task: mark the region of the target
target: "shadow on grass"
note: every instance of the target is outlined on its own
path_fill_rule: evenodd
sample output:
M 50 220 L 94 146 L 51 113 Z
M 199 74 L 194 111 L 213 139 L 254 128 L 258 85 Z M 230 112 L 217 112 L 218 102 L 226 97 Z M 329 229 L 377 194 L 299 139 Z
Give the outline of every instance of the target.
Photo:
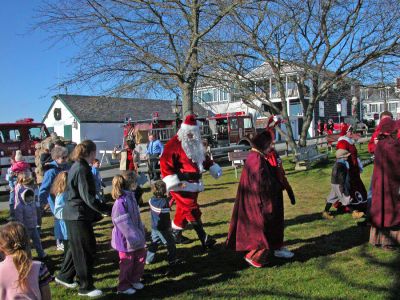
M 315 213 L 309 214 L 296 216 L 295 218 L 287 220 L 285 220 L 285 227 L 296 225 L 313 222 L 317 220 L 321 220 L 321 213 L 317 212 L 319 213 Z
M 228 203 L 232 203 L 232 205 L 235 201 L 235 198 L 226 198 L 222 199 L 215 201 L 203 204 L 200 205 L 201 208 L 211 207 L 216 206 L 220 204 Z
M 307 244 L 294 250 L 295 255 L 294 259 L 287 261 L 273 257 L 270 258 L 270 265 L 283 265 L 289 262 L 297 261 L 300 262 L 304 262 L 317 257 L 328 256 L 340 252 L 365 244 L 369 236 L 369 229 L 364 227 L 354 226 L 339 231 L 335 231 L 329 234 L 320 235 L 320 236 L 307 239 L 297 239 L 289 241 L 290 244 L 301 243 L 305 243 Z

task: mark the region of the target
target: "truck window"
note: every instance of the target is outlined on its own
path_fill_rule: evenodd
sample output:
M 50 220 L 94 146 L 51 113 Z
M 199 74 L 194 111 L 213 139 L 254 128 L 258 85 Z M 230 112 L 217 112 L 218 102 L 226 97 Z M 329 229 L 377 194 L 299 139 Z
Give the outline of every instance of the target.
M 46 134 L 44 130 L 40 127 L 31 127 L 33 128 L 29 128 L 28 135 L 29 133 L 29 139 L 33 141 L 40 141 L 42 139 L 46 138 Z
M 11 129 L 9 130 L 5 130 L 4 132 L 6 136 L 6 142 L 8 143 L 17 142 L 21 141 L 21 135 L 19 130 L 17 129 Z
M 5 139 L 2 131 L 0 131 L 0 143 L 5 143 Z
M 230 129 L 233 130 L 237 130 L 239 128 L 238 123 L 238 119 L 236 118 L 231 118 L 230 121 Z
M 252 120 L 249 118 L 245 118 L 243 119 L 244 125 L 244 129 L 249 129 L 253 128 L 252 124 Z

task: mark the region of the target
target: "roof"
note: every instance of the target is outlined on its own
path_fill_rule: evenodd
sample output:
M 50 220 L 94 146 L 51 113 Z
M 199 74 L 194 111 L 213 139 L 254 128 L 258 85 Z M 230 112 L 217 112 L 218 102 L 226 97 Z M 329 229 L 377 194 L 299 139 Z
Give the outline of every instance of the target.
M 71 95 L 60 94 L 53 96 L 53 103 L 58 99 L 67 107 L 79 123 L 123 123 L 126 117 L 130 118 L 134 121 L 139 120 L 151 119 L 153 113 L 158 112 L 160 120 L 175 120 L 176 116 L 172 111 L 172 108 L 175 104 L 175 100 L 160 100 L 148 99 L 126 98 L 99 96 Z M 195 113 L 200 116 L 207 116 L 209 112 L 197 103 L 193 103 Z M 49 109 L 44 118 L 45 120 L 53 104 Z

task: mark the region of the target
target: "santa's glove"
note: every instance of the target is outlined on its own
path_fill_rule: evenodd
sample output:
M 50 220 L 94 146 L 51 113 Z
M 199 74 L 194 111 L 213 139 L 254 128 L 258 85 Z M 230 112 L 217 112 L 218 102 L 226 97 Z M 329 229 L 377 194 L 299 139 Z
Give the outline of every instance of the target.
M 295 205 L 296 203 L 295 195 L 294 194 L 292 188 L 288 188 L 287 191 L 288 196 L 292 205 Z
M 214 163 L 210 168 L 209 171 L 212 177 L 216 179 L 217 179 L 222 176 L 222 169 L 218 164 Z

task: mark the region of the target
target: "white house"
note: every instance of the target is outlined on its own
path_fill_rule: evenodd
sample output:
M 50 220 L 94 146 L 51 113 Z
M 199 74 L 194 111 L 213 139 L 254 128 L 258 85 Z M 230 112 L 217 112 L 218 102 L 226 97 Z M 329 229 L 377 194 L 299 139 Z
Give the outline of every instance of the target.
M 78 143 L 87 139 L 93 140 L 97 146 L 97 150 L 111 150 L 117 145 L 121 145 L 123 141 L 123 125 L 126 119 L 130 118 L 132 121 L 147 120 L 151 119 L 154 112 L 158 112 L 160 120 L 175 120 L 176 116 L 172 108 L 176 105 L 175 101 L 167 100 L 160 100 L 129 98 L 122 98 L 99 96 L 67 95 L 61 94 L 53 96 L 53 101 L 43 120 L 50 132 L 55 132 L 59 135 Z M 198 103 L 195 107 L 196 112 L 201 113 L 206 112 Z

